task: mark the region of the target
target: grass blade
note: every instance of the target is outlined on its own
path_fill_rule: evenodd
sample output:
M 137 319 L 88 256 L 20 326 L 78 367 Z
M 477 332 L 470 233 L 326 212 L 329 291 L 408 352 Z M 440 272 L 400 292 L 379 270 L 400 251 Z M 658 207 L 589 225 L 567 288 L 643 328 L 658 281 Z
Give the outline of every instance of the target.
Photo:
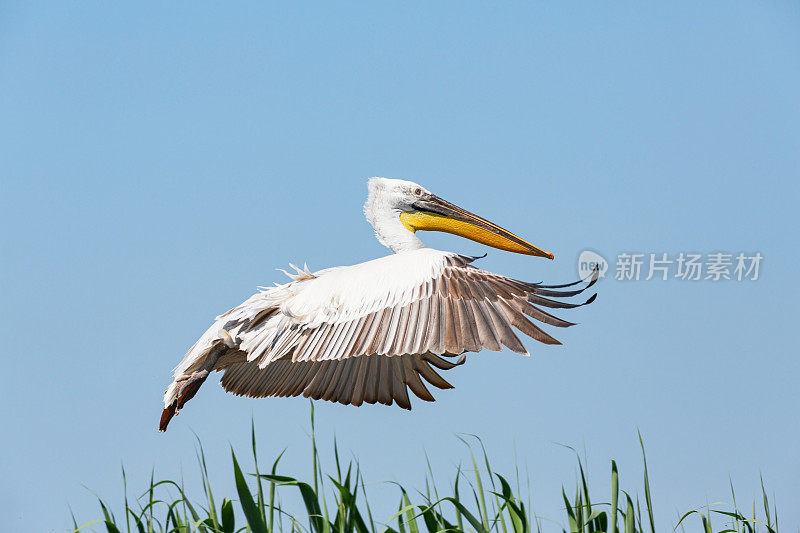
M 653 512 L 650 490 L 649 478 L 646 457 L 645 450 L 641 433 L 637 430 L 642 453 L 644 473 L 644 481 L 645 497 L 651 532 L 651 533 L 655 533 L 654 519 Z
M 610 525 L 608 529 L 608 533 L 617 533 L 617 515 L 618 507 L 619 485 L 619 476 L 616 462 L 612 460 L 611 491 Z
M 266 525 L 261 518 L 261 515 L 258 509 L 236 458 L 235 453 L 231 450 L 234 472 L 236 488 L 239 496 L 240 504 L 248 525 L 253 533 L 267 533 Z

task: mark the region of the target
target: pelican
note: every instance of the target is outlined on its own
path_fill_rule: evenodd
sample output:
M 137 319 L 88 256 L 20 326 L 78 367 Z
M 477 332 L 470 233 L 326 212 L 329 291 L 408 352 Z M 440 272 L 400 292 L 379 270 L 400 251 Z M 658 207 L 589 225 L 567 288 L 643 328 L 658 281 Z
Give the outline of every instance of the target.
M 262 290 L 218 317 L 173 370 L 174 380 L 166 390 L 159 430 L 164 432 L 173 416 L 193 397 L 212 371 L 224 371 L 220 384 L 227 392 L 248 397 L 302 396 L 356 406 L 379 403 L 411 409 L 408 390 L 424 401 L 435 401 L 425 382 L 439 389 L 454 388 L 433 369 L 448 370 L 464 363 L 466 352 L 501 351 L 503 345 L 520 354 L 529 355 L 514 329 L 544 344 L 561 344 L 529 319 L 559 328 L 574 325 L 542 310 L 546 308 L 573 308 L 593 302 L 595 294 L 581 304 L 551 299 L 575 296 L 596 282 L 597 272 L 589 279 L 561 285 L 545 285 L 520 281 L 473 267 L 474 257 L 424 247 L 416 232 L 426 230 L 452 233 L 501 250 L 550 259 L 554 256 L 501 227 L 436 196 L 418 184 L 409 181 L 376 177 L 368 180 L 368 196 L 363 210 L 379 241 L 394 254 L 351 266 L 330 268 L 315 272 L 294 267 L 290 282 Z M 554 291 L 584 283 L 584 287 Z

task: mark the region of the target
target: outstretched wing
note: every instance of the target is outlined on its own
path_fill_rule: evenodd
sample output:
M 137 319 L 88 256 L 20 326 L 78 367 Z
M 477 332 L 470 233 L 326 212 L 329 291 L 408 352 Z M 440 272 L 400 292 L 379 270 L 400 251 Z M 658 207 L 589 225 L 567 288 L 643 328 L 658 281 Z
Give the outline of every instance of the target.
M 579 304 L 552 299 L 576 296 L 597 281 L 597 273 L 580 288 L 568 289 L 583 282 L 560 285 L 544 285 L 511 279 L 471 266 L 474 258 L 427 249 L 419 254 L 397 254 L 378 261 L 311 275 L 281 288 L 271 297 L 276 303 L 243 311 L 244 307 L 233 309 L 222 337 L 228 348 L 213 370 L 225 370 L 221 385 L 234 394 L 255 397 L 297 395 L 355 405 L 370 403 L 396 404 L 410 410 L 408 388 L 423 400 L 434 401 L 424 382 L 439 388 L 453 388 L 433 369 L 446 370 L 464 362 L 463 352 L 475 352 L 484 348 L 499 352 L 503 345 L 518 353 L 528 354 L 515 330 L 545 344 L 561 344 L 534 322 L 560 327 L 574 325 L 547 312 L 542 308 L 572 308 L 591 303 L 596 295 Z

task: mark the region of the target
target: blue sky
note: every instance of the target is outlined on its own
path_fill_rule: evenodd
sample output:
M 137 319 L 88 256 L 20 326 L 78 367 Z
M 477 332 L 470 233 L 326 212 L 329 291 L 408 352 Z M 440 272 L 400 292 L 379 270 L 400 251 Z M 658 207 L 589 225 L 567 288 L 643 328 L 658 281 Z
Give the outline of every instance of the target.
M 155 431 L 171 369 L 215 316 L 284 276 L 273 269 L 294 261 L 318 269 L 385 255 L 361 213 L 368 176 L 411 178 L 446 198 L 502 224 L 557 255 L 553 262 L 491 250 L 478 266 L 523 279 L 559 282 L 575 279 L 578 253 L 591 248 L 612 261 L 620 252 L 760 252 L 764 257 L 758 282 L 601 281 L 594 305 L 561 315 L 582 324 L 559 334 L 563 347 L 530 346 L 533 357 L 483 352 L 449 375 L 457 388 L 409 411 L 317 404 L 321 441 L 336 435 L 342 450 L 358 456 L 370 482 L 394 480 L 421 487 L 425 452 L 445 480 L 465 454 L 454 433 L 481 434 L 500 471 L 512 471 L 515 451 L 531 471 L 536 511 L 547 519 L 561 519 L 560 487 L 575 480 L 575 460 L 554 441 L 586 450 L 593 487 L 606 492 L 610 458 L 619 462 L 623 487 L 640 488 L 641 465 L 636 432 L 640 428 L 646 443 L 658 522 L 673 525 L 678 511 L 729 498 L 729 477 L 744 502 L 757 495 L 760 473 L 777 502 L 783 526 L 800 525 L 796 496 L 800 490 L 796 277 L 800 152 L 800 8 L 792 2 L 646 5 L 637 3 L 507 4 L 309 3 L 293 7 L 256 4 L 138 3 L 135 8 L 111 3 L 4 3 L 0 8 L 0 124 L 2 335 L 0 505 L 15 530 L 66 530 L 69 503 L 83 522 L 98 515 L 90 489 L 112 500 L 120 496 L 119 464 L 124 461 L 132 487 L 144 486 L 152 467 L 160 477 L 195 476 L 193 430 L 202 438 L 216 483 L 231 493 L 229 444 L 244 452 L 254 418 L 265 459 L 286 448 L 285 472 L 307 473 L 307 400 L 248 400 L 227 395 L 211 380 L 164 434 Z M 423 234 L 428 245 L 476 255 L 487 249 L 448 235 Z M 396 503 L 395 489 L 379 484 L 387 510 Z

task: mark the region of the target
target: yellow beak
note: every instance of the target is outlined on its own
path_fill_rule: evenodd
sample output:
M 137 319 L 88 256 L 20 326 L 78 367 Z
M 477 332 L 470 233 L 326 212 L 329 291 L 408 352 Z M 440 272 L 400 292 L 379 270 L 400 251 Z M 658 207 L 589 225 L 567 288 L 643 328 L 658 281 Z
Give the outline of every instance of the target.
M 400 218 L 404 226 L 410 231 L 415 232 L 419 230 L 438 231 L 455 234 L 492 247 L 512 252 L 555 259 L 553 254 L 537 247 L 499 226 L 442 199 L 432 194 L 427 194 L 413 204 L 414 211 L 401 213 Z

